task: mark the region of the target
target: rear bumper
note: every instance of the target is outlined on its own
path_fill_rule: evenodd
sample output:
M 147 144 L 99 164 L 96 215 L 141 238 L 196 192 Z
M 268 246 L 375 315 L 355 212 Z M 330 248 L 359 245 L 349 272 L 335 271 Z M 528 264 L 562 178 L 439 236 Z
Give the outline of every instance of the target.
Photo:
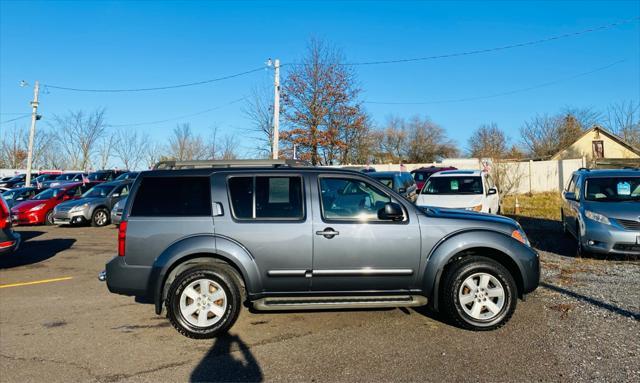
M 11 230 L 5 233 L 4 238 L 0 239 L 0 255 L 10 254 L 18 250 L 21 244 L 21 235 Z
M 125 257 L 116 256 L 106 264 L 106 280 L 107 286 L 110 292 L 117 294 L 147 298 L 153 296 L 153 290 L 150 286 L 150 277 L 152 269 L 151 267 L 128 265 L 125 261 Z

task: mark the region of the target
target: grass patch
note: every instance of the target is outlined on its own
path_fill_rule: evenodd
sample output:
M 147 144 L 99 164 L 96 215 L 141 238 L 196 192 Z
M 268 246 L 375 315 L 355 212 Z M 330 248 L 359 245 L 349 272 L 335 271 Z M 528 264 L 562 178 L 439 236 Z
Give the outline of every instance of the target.
M 560 217 L 561 197 L 559 193 L 553 192 L 549 192 L 545 193 L 538 193 L 530 196 L 526 195 L 518 195 L 517 197 L 520 207 L 520 216 L 546 219 L 560 221 Z M 501 208 L 502 214 L 509 215 L 515 215 L 515 196 L 505 196 L 501 202 Z

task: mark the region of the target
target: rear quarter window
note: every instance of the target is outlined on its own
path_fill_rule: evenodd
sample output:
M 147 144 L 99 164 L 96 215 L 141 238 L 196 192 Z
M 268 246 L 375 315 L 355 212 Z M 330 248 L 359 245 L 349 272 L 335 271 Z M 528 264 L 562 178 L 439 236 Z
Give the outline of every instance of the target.
M 131 211 L 130 216 L 189 216 L 193 217 L 200 216 L 211 216 L 211 202 L 210 181 L 209 177 L 147 177 L 142 180 L 135 197 Z

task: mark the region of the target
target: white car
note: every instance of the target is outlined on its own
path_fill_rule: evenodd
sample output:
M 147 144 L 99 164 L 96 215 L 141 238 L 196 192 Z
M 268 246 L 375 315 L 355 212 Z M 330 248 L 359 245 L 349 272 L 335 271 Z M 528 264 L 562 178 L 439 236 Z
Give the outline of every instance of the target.
M 488 173 L 478 170 L 451 170 L 449 171 L 443 171 L 433 174 L 426 182 L 416 202 L 417 206 L 426 206 L 461 209 L 496 214 L 500 213 L 500 203 L 498 191 L 491 177 Z

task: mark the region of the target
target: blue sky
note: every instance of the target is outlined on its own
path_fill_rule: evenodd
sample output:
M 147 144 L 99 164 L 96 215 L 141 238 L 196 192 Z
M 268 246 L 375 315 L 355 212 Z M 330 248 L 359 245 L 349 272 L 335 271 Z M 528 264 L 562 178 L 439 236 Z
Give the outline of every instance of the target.
M 272 2 L 26 2 L 2 1 L 0 7 L 0 114 L 0 122 L 16 117 L 10 113 L 28 112 L 32 89 L 18 87 L 19 80 L 79 88 L 129 88 L 162 86 L 209 79 L 260 67 L 268 57 L 279 57 L 283 63 L 300 59 L 311 36 L 323 39 L 342 49 L 348 61 L 354 62 L 419 57 L 481 49 L 546 38 L 640 16 L 640 1 L 606 2 Z M 557 84 L 504 96 L 470 101 L 412 105 L 367 104 L 367 109 L 380 126 L 388 115 L 426 115 L 443 127 L 465 149 L 469 133 L 482 123 L 495 122 L 516 141 L 523 122 L 537 114 L 554 114 L 567 106 L 603 109 L 613 101 L 640 101 L 640 24 L 637 20 L 623 26 L 532 46 L 475 55 L 408 63 L 356 67 L 364 101 L 417 102 L 472 98 L 532 87 L 561 79 Z M 133 127 L 162 142 L 177 122 L 190 122 L 195 131 L 205 135 L 213 125 L 221 131 L 241 135 L 243 151 L 254 147 L 244 130 L 249 123 L 241 111 L 243 103 L 227 104 L 248 94 L 255 84 L 269 85 L 273 73 L 267 69 L 250 75 L 205 85 L 171 90 L 137 93 L 82 93 L 51 89 L 40 98 L 44 123 L 49 116 L 71 110 L 105 107 L 110 124 L 127 124 L 168 119 L 224 105 L 215 111 L 171 122 Z M 618 63 L 579 78 L 574 76 Z M 3 131 L 17 126 L 12 123 L 0 125 Z M 28 118 L 17 121 L 18 126 L 28 124 Z

